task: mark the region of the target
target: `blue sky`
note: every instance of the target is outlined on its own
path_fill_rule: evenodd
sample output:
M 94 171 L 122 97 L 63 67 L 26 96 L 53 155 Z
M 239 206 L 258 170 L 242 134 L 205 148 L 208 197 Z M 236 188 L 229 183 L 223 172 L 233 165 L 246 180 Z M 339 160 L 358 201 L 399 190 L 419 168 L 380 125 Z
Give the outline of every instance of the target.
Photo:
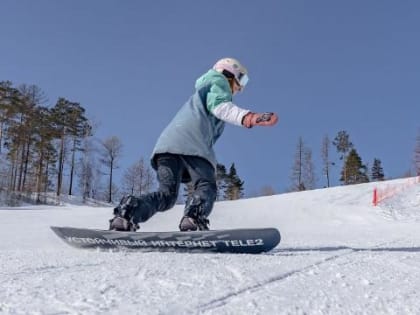
M 86 108 L 88 116 L 99 123 L 97 137 L 119 136 L 125 146 L 119 174 L 140 157 L 148 158 L 161 131 L 192 93 L 195 80 L 220 58 L 228 56 L 238 58 L 249 70 L 250 82 L 244 92 L 233 99 L 239 106 L 256 111 L 276 111 L 281 119 L 276 127 L 247 129 L 229 126 L 215 147 L 220 162 L 228 166 L 234 161 L 239 174 L 245 182 L 246 194 L 254 195 L 267 185 L 282 193 L 290 184 L 290 175 L 298 139 L 302 137 L 307 147 L 312 149 L 320 187 L 326 184 L 321 176 L 320 149 L 323 135 L 334 138 L 338 131 L 346 130 L 364 162 L 371 165 L 375 157 L 381 159 L 385 174 L 390 177 L 400 177 L 411 168 L 416 135 L 420 126 L 420 3 L 416 1 L 202 1 L 57 1 L 5 0 L 1 4 L 0 80 L 9 80 L 16 84 L 37 84 L 49 96 L 49 105 L 53 106 L 59 96 L 78 102 Z M 338 185 L 339 162 L 333 173 L 333 183 Z M 331 147 L 333 159 L 338 160 L 335 149 Z

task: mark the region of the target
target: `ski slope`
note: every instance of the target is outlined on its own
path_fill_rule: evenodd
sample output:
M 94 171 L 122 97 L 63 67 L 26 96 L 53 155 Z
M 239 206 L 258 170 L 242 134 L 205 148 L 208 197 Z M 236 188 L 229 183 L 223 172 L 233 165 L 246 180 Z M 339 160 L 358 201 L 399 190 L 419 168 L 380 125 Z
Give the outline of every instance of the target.
M 49 229 L 49 225 L 101 228 L 106 228 L 112 211 L 110 207 L 95 207 L 67 204 L 60 207 L 30 206 L 13 209 L 0 206 L 0 314 L 420 314 L 420 184 L 415 185 L 375 207 L 371 203 L 373 187 L 384 185 L 396 185 L 403 183 L 404 179 L 388 182 L 367 184 L 217 203 L 210 218 L 212 229 L 275 226 L 282 232 L 282 243 L 270 253 L 256 255 L 114 252 L 86 251 L 74 249 L 60 240 Z M 158 214 L 140 227 L 144 231 L 176 229 L 183 210 L 180 205 L 170 211 Z

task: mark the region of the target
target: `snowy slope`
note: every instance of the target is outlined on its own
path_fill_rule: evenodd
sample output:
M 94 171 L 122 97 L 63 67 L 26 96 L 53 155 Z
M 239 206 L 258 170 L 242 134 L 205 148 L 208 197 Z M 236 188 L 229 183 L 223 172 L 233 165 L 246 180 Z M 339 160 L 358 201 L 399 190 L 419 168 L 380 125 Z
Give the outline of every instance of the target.
M 106 228 L 112 208 L 67 205 L 62 207 L 23 207 L 15 209 L 0 207 L 0 314 L 237 314 L 420 314 L 420 184 L 414 185 L 398 195 L 386 200 L 377 207 L 371 205 L 373 187 L 390 184 L 365 184 L 228 202 L 217 203 L 210 219 L 212 228 L 260 227 L 275 226 L 282 232 L 282 243 L 270 253 L 258 255 L 99 252 L 73 249 L 57 238 L 49 229 L 50 225 Z M 158 214 L 140 228 L 144 231 L 176 229 L 183 207 L 178 206 L 171 211 Z M 397 180 L 390 183 L 397 186 L 405 180 Z

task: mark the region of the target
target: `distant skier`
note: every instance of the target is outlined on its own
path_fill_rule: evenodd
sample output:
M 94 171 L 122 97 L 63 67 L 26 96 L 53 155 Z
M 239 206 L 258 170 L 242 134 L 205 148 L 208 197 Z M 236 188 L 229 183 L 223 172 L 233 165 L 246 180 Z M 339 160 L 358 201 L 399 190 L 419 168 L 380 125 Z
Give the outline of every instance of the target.
M 276 113 L 256 113 L 240 108 L 232 102 L 233 95 L 242 90 L 248 82 L 247 70 L 234 58 L 224 58 L 216 62 L 213 68 L 197 79 L 195 86 L 195 92 L 181 108 L 170 123 L 161 134 L 153 151 L 151 162 L 153 167 L 156 171 L 159 184 L 158 191 L 137 197 L 131 195 L 123 197 L 120 203 L 114 210 L 114 218 L 110 220 L 110 230 L 133 231 L 138 229 L 138 223 L 145 222 L 157 212 L 167 210 L 173 207 L 177 199 L 180 184 L 188 182 L 192 184 L 193 190 L 192 195 L 187 200 L 183 216 L 179 225 L 180 231 L 208 230 L 209 222 L 208 217 L 212 210 L 216 197 L 217 190 L 216 181 L 216 159 L 213 146 L 223 131 L 225 122 L 248 128 L 255 126 L 273 126 L 278 120 Z

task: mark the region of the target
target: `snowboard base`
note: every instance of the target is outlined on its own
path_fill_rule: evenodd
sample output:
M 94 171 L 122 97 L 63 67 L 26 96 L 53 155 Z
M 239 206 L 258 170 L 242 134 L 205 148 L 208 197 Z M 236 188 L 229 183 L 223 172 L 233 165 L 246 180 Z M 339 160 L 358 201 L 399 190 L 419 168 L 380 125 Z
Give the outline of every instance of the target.
M 147 251 L 162 251 L 220 253 L 242 253 L 255 254 L 269 251 L 278 245 L 281 239 L 280 232 L 274 228 L 248 229 L 237 229 L 183 232 L 125 232 L 105 230 L 52 226 L 51 228 L 60 238 L 73 247 L 89 249 L 96 248 L 103 249 Z

